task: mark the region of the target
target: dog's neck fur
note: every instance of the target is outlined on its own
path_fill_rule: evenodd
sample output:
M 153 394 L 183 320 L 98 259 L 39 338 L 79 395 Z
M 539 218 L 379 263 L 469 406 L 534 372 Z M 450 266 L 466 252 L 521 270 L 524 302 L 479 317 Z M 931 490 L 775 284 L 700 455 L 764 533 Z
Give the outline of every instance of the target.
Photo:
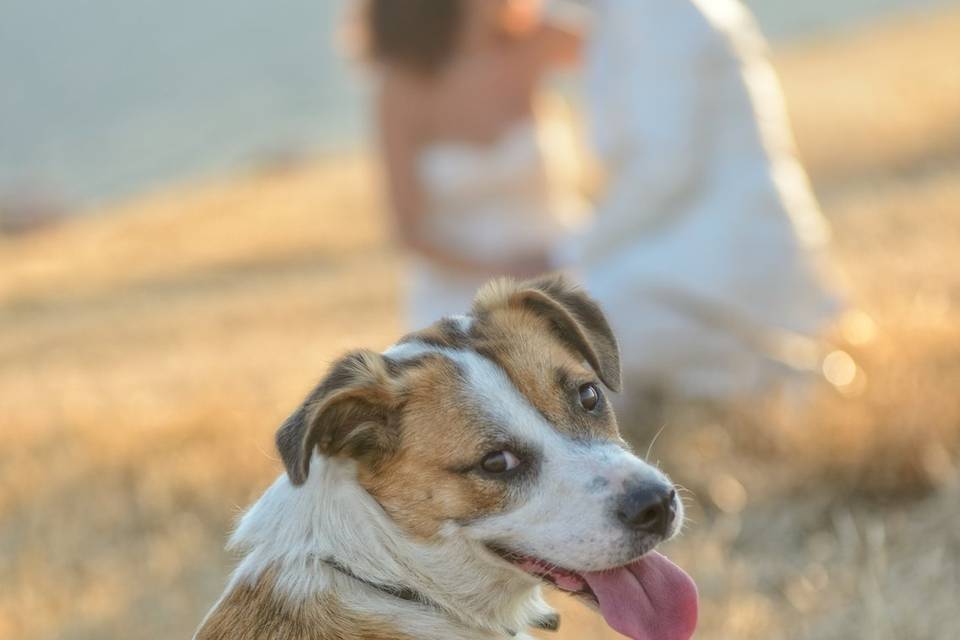
M 307 607 L 325 594 L 334 595 L 342 606 L 364 617 L 380 617 L 396 629 L 399 637 L 483 639 L 525 637 L 522 632 L 534 621 L 551 614 L 535 580 L 497 562 L 480 545 L 461 536 L 453 524 L 429 542 L 418 542 L 403 532 L 357 482 L 355 462 L 328 458 L 314 455 L 307 483 L 296 488 L 282 475 L 242 519 L 230 542 L 230 547 L 245 553 L 224 596 L 269 574 L 275 577 L 274 592 L 281 601 Z M 384 585 L 417 591 L 426 604 L 404 601 L 372 585 Z M 348 569 L 349 574 L 332 567 L 331 562 Z

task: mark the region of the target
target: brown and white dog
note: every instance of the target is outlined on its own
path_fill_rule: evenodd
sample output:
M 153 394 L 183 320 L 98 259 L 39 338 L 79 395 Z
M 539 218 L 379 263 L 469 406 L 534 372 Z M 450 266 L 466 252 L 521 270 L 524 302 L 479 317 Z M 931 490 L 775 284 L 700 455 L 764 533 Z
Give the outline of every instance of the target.
M 381 354 L 358 350 L 341 359 L 276 434 L 286 471 L 242 518 L 230 545 L 245 554 L 224 593 L 194 637 L 198 640 L 427 640 L 522 638 L 529 627 L 555 628 L 559 619 L 540 596 L 544 580 L 597 606 L 612 627 L 637 640 L 687 640 L 696 624 L 697 598 L 694 584 L 681 570 L 651 549 L 680 530 L 684 513 L 671 483 L 661 472 L 629 453 L 601 385 L 617 391 L 621 383 L 617 343 L 600 309 L 581 291 L 557 277 L 526 283 L 494 282 L 479 292 L 470 315 L 447 318 L 402 340 Z

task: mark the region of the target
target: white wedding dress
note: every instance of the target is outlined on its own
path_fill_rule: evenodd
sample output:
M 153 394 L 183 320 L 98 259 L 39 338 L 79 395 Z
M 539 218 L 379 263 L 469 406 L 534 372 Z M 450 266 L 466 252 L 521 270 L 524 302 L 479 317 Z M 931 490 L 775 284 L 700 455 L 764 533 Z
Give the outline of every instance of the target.
M 501 262 L 536 251 L 548 252 L 568 231 L 571 217 L 579 206 L 557 180 L 555 160 L 569 155 L 570 138 L 557 124 L 529 120 L 517 123 L 492 143 L 485 145 L 458 143 L 437 143 L 424 150 L 418 158 L 419 175 L 427 203 L 423 221 L 425 233 L 431 242 L 461 256 L 491 262 Z M 469 310 L 475 293 L 492 276 L 454 271 L 417 256 L 411 256 L 407 315 L 410 328 L 422 328 L 447 315 L 462 314 Z
M 815 366 L 802 338 L 816 336 L 839 310 L 836 298 L 828 292 L 820 255 L 830 236 L 805 174 L 797 160 L 780 86 L 768 59 L 766 45 L 749 14 L 737 0 L 596 0 L 585 77 L 588 111 L 597 154 L 609 177 L 595 220 L 566 252 L 574 256 L 586 285 L 608 313 L 620 340 L 628 383 L 663 385 L 687 395 L 722 397 L 759 389 L 792 369 Z

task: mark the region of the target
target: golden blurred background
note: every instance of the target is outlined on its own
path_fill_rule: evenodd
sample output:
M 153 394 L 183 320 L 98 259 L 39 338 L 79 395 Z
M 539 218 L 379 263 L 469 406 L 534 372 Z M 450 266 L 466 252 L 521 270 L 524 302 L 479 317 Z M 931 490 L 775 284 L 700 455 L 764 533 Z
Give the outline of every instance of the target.
M 384 347 L 399 335 L 397 253 L 389 247 L 370 155 L 358 150 L 137 196 L 23 235 L 0 236 L 0 639 L 188 638 L 222 588 L 234 560 L 222 548 L 235 517 L 281 470 L 272 442 L 274 430 L 336 355 L 355 346 Z M 801 151 L 837 236 L 835 249 L 860 311 L 847 317 L 834 341 L 851 359 L 828 360 L 826 375 L 838 386 L 822 385 L 807 402 L 779 398 L 748 406 L 659 406 L 656 412 L 623 417 L 624 429 L 642 451 L 664 425 L 652 453 L 686 489 L 692 523 L 667 551 L 698 580 L 703 600 L 699 639 L 951 639 L 960 636 L 960 227 L 960 10 L 946 9 L 807 38 L 777 47 L 775 61 L 783 79 Z M 590 613 L 557 599 L 567 614 L 561 638 L 612 637 Z

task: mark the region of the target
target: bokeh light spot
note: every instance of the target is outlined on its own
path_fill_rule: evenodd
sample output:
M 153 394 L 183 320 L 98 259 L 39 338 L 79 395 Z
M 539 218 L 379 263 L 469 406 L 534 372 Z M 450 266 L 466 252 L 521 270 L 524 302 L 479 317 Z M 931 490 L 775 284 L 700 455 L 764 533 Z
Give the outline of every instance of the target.
M 747 491 L 741 483 L 734 477 L 728 474 L 719 474 L 712 479 L 709 485 L 709 495 L 716 506 L 726 514 L 735 514 L 741 512 L 746 506 L 748 499 Z
M 852 384 L 856 378 L 857 374 L 857 365 L 851 356 L 843 350 L 835 350 L 826 356 L 823 362 L 822 369 L 824 377 L 834 386 L 838 388 L 846 387 Z

